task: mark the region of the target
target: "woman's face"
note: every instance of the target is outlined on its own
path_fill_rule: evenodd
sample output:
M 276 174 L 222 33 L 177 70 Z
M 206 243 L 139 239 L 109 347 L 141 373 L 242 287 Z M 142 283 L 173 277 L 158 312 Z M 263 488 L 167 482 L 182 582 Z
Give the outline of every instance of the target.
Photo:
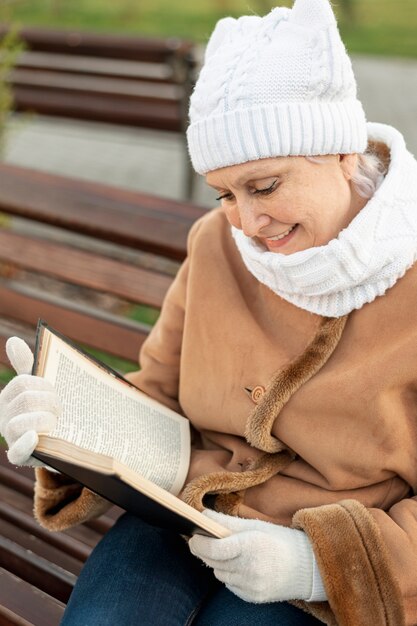
M 319 157 L 320 163 L 311 162 L 304 157 L 288 157 L 270 158 L 222 168 L 208 173 L 206 177 L 206 182 L 217 190 L 230 224 L 243 231 L 245 235 L 255 238 L 270 251 L 289 254 L 309 248 L 326 244 L 337 236 L 352 220 L 367 202 L 352 190 L 350 181 L 357 165 L 357 154 Z

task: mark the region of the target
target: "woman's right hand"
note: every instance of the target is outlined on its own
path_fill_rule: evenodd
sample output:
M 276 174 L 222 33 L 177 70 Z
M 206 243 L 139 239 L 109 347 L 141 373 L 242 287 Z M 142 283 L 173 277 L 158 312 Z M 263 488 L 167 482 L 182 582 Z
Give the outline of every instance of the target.
M 10 337 L 6 344 L 7 355 L 17 374 L 15 378 L 10 381 L 0 394 L 0 432 L 6 441 L 9 449 L 7 455 L 10 462 L 16 465 L 29 465 L 34 466 L 42 464 L 35 459 L 30 457 L 38 442 L 38 433 L 47 433 L 54 429 L 62 409 L 60 401 L 52 384 L 41 377 L 31 375 L 33 363 L 33 355 L 28 345 L 21 339 L 17 337 Z

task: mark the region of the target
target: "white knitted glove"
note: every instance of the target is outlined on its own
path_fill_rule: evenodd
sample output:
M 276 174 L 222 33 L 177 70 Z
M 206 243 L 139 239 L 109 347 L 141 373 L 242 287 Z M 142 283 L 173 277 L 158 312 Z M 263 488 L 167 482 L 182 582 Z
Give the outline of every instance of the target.
M 21 339 L 17 337 L 11 337 L 6 344 L 6 351 L 11 364 L 18 374 L 14 379 L 10 381 L 0 394 L 0 432 L 5 439 L 9 447 L 8 458 L 12 464 L 36 466 L 44 465 L 35 459 L 30 457 L 38 442 L 38 433 L 47 433 L 54 429 L 61 410 L 61 405 L 54 388 L 49 382 L 40 377 L 30 375 L 33 364 L 33 355 L 28 345 Z
M 258 520 L 244 519 L 207 510 L 203 513 L 234 532 L 231 536 L 221 539 L 212 538 L 195 534 L 189 542 L 191 552 L 213 568 L 215 577 L 225 584 L 227 588 L 243 600 L 254 603 L 262 603 L 295 600 L 319 601 L 327 598 L 315 560 L 311 544 L 306 534 L 302 531 Z

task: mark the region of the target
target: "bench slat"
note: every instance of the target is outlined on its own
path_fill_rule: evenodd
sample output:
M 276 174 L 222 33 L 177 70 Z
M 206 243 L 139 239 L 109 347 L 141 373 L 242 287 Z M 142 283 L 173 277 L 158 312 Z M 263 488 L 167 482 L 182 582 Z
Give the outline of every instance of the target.
M 8 539 L 4 537 L 0 536 L 0 566 L 10 572 L 16 575 L 62 602 L 67 602 L 74 586 L 76 581 L 76 576 L 44 558 L 37 555 Z
M 32 499 L 34 484 L 34 473 L 32 468 L 28 468 L 32 470 L 32 477 L 25 476 L 22 470 L 27 468 L 20 468 L 17 472 L 7 460 L 7 457 L 2 447 L 1 449 L 1 458 L 2 462 L 0 468 L 0 483 L 8 487 L 13 490 L 26 496 Z
M 40 71 L 34 72 L 23 69 L 16 69 L 10 72 L 8 79 L 14 86 L 27 86 L 41 88 L 41 92 L 49 95 L 49 91 L 62 90 L 66 96 L 81 93 L 96 93 L 102 98 L 106 96 L 124 97 L 134 100 L 135 106 L 140 106 L 140 100 L 148 100 L 154 103 L 171 103 L 177 106 L 181 101 L 181 90 L 174 84 L 157 84 L 140 81 L 130 81 L 123 78 L 113 78 L 66 74 L 55 71 Z M 99 110 L 96 115 L 101 115 Z
M 18 235 L 6 230 L 0 230 L 0 260 L 9 263 L 69 282 L 112 294 L 136 302 L 159 308 L 172 281 L 171 277 L 148 270 L 134 267 L 130 264 L 110 259 L 100 255 L 78 250 L 62 244 L 57 244 L 23 235 Z
M 0 626 L 9 626 L 13 625 L 20 626 L 58 626 L 64 611 L 64 604 L 47 594 L 34 587 L 5 570 L 0 567 Z
M 10 165 L 0 164 L 0 212 L 19 216 L 60 227 L 76 232 L 161 255 L 174 259 L 181 260 L 186 256 L 187 235 L 194 221 L 205 214 L 206 210 L 195 205 L 168 200 L 112 187 L 103 184 L 87 182 Z
M 29 498 L 0 484 L 0 500 L 10 507 L 14 507 L 17 511 L 21 511 L 28 516 L 33 515 L 33 498 Z M 68 537 L 73 538 L 91 548 L 95 546 L 98 541 L 102 537 L 102 533 L 97 532 L 85 525 L 80 525 L 66 530 L 65 533 Z
M 16 58 L 15 67 L 33 71 L 44 70 L 53 70 L 61 72 L 113 77 L 123 77 L 130 80 L 173 83 L 173 69 L 168 65 L 138 61 L 110 59 L 103 59 L 102 57 L 72 56 L 57 53 L 53 55 L 42 52 L 24 51 Z
M 65 31 L 53 29 L 37 28 L 20 28 L 18 34 L 30 50 L 73 55 L 79 55 L 99 57 L 114 59 L 126 59 L 162 63 L 175 63 L 176 59 L 186 62 L 193 68 L 195 62 L 192 56 L 194 49 L 194 43 L 176 38 L 163 39 L 155 37 L 149 38 L 125 35 L 121 36 L 70 30 Z M 0 36 L 6 34 L 9 29 L 3 26 L 0 30 Z
M 122 123 L 129 126 L 176 132 L 183 130 L 177 107 L 169 103 L 128 100 L 115 96 L 108 96 L 104 97 L 92 94 L 79 94 L 70 98 L 66 92 L 51 91 L 47 94 L 44 88 L 32 88 L 18 85 L 13 90 L 15 106 L 15 110 L 23 112 L 34 111 L 47 115 L 80 119 L 90 121 L 110 123 Z
M 34 518 L 32 512 L 28 514 L 22 511 L 17 510 L 8 503 L 0 502 L 0 519 L 5 523 L 13 524 L 15 528 L 20 529 L 28 535 L 38 538 L 44 542 L 57 549 L 62 553 L 80 562 L 84 562 L 88 557 L 91 551 L 91 547 L 73 537 L 69 537 L 65 532 L 56 532 L 52 533 L 43 528 L 39 524 Z
M 86 544 L 81 541 L 69 536 L 67 531 L 51 533 L 39 525 L 33 517 L 32 511 L 28 514 L 22 511 L 14 509 L 11 503 L 0 503 L 0 520 L 13 524 L 15 528 L 20 528 L 31 535 L 40 539 L 49 545 L 57 548 L 61 553 L 66 554 L 79 561 L 84 562 L 88 557 L 91 551 L 91 546 Z M 115 514 L 115 520 L 107 516 L 103 516 L 85 523 L 85 527 L 93 530 L 99 537 L 108 531 L 122 511 L 115 506 L 112 510 Z
M 41 295 L 34 290 L 8 280 L 0 284 L 0 314 L 35 326 L 39 317 L 48 321 L 48 323 L 73 340 L 94 348 L 133 362 L 137 361 L 139 349 L 146 337 L 148 330 L 145 325 L 133 322 L 80 305 L 74 302 L 69 303 L 62 299 L 45 294 Z M 0 362 L 7 365 L 8 361 L 4 351 L 5 338 L 0 329 Z
M 46 537 L 42 539 L 28 532 L 11 523 L 4 520 L 0 517 L 0 536 L 20 546 L 24 549 L 31 552 L 35 557 L 37 555 L 56 565 L 75 576 L 79 575 L 82 568 L 83 562 L 67 554 L 58 548 L 50 544 Z

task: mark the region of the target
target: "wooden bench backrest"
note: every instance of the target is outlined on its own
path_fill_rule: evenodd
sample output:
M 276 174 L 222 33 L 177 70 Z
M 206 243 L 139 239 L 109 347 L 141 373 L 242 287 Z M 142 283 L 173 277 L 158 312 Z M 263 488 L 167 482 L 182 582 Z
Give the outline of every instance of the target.
M 192 87 L 195 64 L 193 44 L 179 39 L 154 39 L 85 33 L 77 31 L 61 31 L 44 29 L 26 28 L 18 32 L 27 49 L 18 57 L 15 68 L 9 76 L 13 89 L 16 110 L 33 111 L 43 114 L 180 132 L 185 129 L 189 94 Z M 0 38 L 7 31 L 4 27 L 0 32 Z
M 193 222 L 205 212 L 203 208 L 101 185 L 2 164 L 0 168 L 0 213 L 26 218 L 22 226 L 6 224 L 0 231 L 0 264 L 3 276 L 0 282 L 0 362 L 7 363 L 3 348 L 5 339 L 15 330 L 30 340 L 39 316 L 75 341 L 131 361 L 136 361 L 139 348 L 150 328 L 117 313 L 103 310 L 101 303 L 88 295 L 87 302 L 79 301 L 78 293 L 87 291 L 121 298 L 123 302 L 139 304 L 159 308 L 181 260 L 185 257 L 187 234 Z M 36 286 L 22 279 L 22 270 L 65 283 L 64 294 Z M 44 233 L 38 224 L 60 227 Z M 74 242 L 68 233 L 83 235 Z M 64 295 L 72 288 L 75 297 Z
M 122 311 L 104 311 L 100 299 L 96 302 L 90 296 L 122 298 L 121 303 L 138 303 L 159 308 L 181 260 L 185 257 L 187 235 L 192 223 L 205 212 L 199 207 L 105 186 L 38 172 L 0 163 L 0 363 L 8 364 L 4 349 L 5 339 L 12 334 L 23 336 L 32 346 L 37 318 L 41 317 L 76 341 L 135 362 L 139 348 L 150 327 L 126 318 Z M 62 533 L 50 533 L 37 524 L 32 514 L 33 470 L 28 468 L 15 469 L 7 461 L 4 449 L 0 448 L 0 625 L 33 626 L 58 626 L 66 603 L 84 562 L 97 542 L 120 514 L 121 510 L 114 506 L 107 515 Z M 36 284 L 36 279 L 59 281 L 60 291 L 47 283 Z M 87 292 L 89 301 L 78 302 L 79 291 Z

